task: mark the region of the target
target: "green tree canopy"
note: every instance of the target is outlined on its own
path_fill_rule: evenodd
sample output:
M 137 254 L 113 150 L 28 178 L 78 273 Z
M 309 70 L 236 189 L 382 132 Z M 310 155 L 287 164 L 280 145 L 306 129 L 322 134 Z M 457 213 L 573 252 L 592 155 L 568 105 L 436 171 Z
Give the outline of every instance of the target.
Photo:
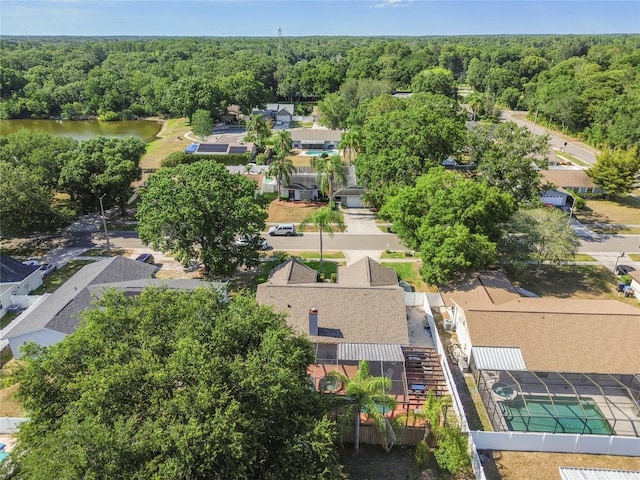
M 191 120 L 191 125 L 193 133 L 197 136 L 203 141 L 205 141 L 206 137 L 212 134 L 213 128 L 213 122 L 208 111 L 201 109 L 197 109 L 194 113 Z
M 466 134 L 465 118 L 456 101 L 441 95 L 421 93 L 399 102 L 393 101 L 388 104 L 396 109 L 382 111 L 368 112 L 368 117 L 360 131 L 364 139 L 362 152 L 356 162 L 358 178 L 366 187 L 375 192 L 384 190 L 392 186 L 409 186 L 414 184 L 416 178 L 426 173 L 462 146 Z M 378 101 L 370 104 L 374 108 L 381 105 Z
M 98 208 L 100 195 L 106 194 L 105 205 L 119 205 L 124 212 L 128 200 L 132 192 L 131 183 L 140 178 L 141 174 L 139 163 L 146 150 L 145 143 L 135 137 L 130 136 L 123 139 L 98 136 L 86 141 L 81 142 L 77 150 L 66 154 L 65 162 L 62 168 L 59 181 L 60 188 L 68 192 L 79 205 L 82 212 L 94 211 Z
M 637 146 L 633 148 L 612 150 L 607 148 L 598 156 L 596 164 L 586 171 L 587 173 L 596 184 L 606 190 L 608 194 L 617 195 L 623 195 L 628 193 L 633 190 L 638 181 L 637 177 L 640 172 L 640 154 Z
M 3 462 L 5 478 L 49 479 L 53 478 L 204 479 L 230 479 L 333 478 L 335 424 L 327 419 L 323 396 L 309 388 L 306 369 L 314 360 L 314 351 L 308 340 L 294 335 L 281 316 L 241 294 L 225 304 L 213 289 L 201 288 L 191 292 L 149 288 L 133 298 L 115 290 L 106 291 L 97 308 L 84 312 L 82 328 L 49 349 L 30 344 L 23 357 L 25 365 L 18 375 L 20 385 L 19 396 L 31 419 L 20 429 L 17 445 L 9 461 Z
M 458 174 L 447 171 L 440 167 L 419 178 L 414 187 L 404 187 L 381 209 L 381 215 L 391 220 L 395 231 L 409 248 L 420 251 L 423 263 L 422 274 L 427 283 L 439 284 L 452 280 L 462 272 L 490 267 L 497 259 L 497 244 L 502 234 L 502 225 L 516 209 L 514 200 L 511 196 L 483 182 L 477 182 Z
M 199 259 L 204 265 L 207 274 L 226 276 L 234 273 L 240 265 L 251 267 L 258 264 L 258 255 L 250 245 L 242 246 L 235 245 L 236 236 L 256 237 L 264 228 L 266 215 L 264 198 L 256 193 L 256 183 L 242 176 L 229 173 L 225 167 L 214 161 L 204 160 L 188 165 L 178 165 L 174 168 L 162 168 L 149 178 L 145 187 L 141 191 L 137 212 L 139 236 L 142 241 L 161 251 L 171 251 L 185 266 L 193 259 Z
M 540 191 L 540 178 L 539 169 L 547 166 L 548 136 L 535 136 L 524 127 L 520 127 L 510 122 L 505 122 L 497 125 L 485 126 L 479 126 L 468 131 L 468 150 L 470 159 L 479 166 L 477 171 L 488 184 L 494 186 L 511 195 L 520 202 L 528 202 L 533 200 Z
M 435 94 L 440 94 L 450 98 L 457 98 L 457 86 L 453 75 L 451 71 L 445 68 L 439 67 L 434 67 L 422 71 L 413 77 L 411 84 L 413 93 L 419 92 L 423 92 Z
M 566 214 L 557 208 L 542 207 L 531 209 L 522 209 L 514 214 L 507 227 L 507 232 L 501 245 L 501 250 L 504 256 L 505 269 L 522 268 L 532 264 L 538 267 L 547 262 L 558 264 L 558 263 L 572 259 L 575 255 L 579 245 L 578 236 L 570 225 Z

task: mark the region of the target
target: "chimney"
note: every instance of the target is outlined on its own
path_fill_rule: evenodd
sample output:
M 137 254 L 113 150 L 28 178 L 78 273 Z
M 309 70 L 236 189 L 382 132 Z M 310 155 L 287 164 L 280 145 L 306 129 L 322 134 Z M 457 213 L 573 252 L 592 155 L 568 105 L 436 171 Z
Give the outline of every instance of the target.
M 316 308 L 310 308 L 309 311 L 309 335 L 316 336 L 318 335 L 318 309 Z

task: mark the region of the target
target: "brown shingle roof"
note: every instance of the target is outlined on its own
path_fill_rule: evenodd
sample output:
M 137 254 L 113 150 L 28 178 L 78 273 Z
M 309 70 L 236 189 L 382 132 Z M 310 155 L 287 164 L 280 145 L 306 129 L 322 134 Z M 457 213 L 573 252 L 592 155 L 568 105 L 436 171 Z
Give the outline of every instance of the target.
M 640 356 L 637 351 L 640 340 L 640 308 L 615 300 L 591 300 L 572 298 L 535 298 L 519 296 L 507 278 L 499 272 L 483 272 L 458 285 L 456 289 L 443 292 L 443 296 L 449 304 L 456 304 L 465 310 L 465 317 L 472 345 L 476 346 L 520 348 L 528 369 L 537 370 L 594 373 L 640 373 Z
M 314 284 L 317 282 L 317 272 L 304 264 L 299 259 L 290 259 L 271 270 L 267 284 L 278 285 L 305 284 L 309 283 Z
M 309 336 L 312 341 L 324 343 L 383 343 L 404 345 L 409 343 L 403 290 L 397 286 L 370 288 L 346 287 L 338 284 L 322 283 L 299 285 L 279 285 L 264 283 L 258 286 L 256 298 L 259 304 L 273 305 L 277 311 L 288 313 L 287 323 L 299 333 L 309 335 L 308 313 L 310 308 L 318 308 L 318 318 L 319 336 Z
M 398 286 L 397 275 L 395 269 L 385 267 L 380 264 L 369 257 L 365 257 L 351 265 L 344 267 L 339 267 L 337 276 L 339 284 L 345 286 Z
M 559 187 L 567 188 L 576 187 L 582 187 L 593 188 L 597 186 L 594 183 L 584 170 L 544 170 L 540 172 L 543 182 L 551 183 Z
M 640 338 L 640 315 L 625 315 L 570 313 L 486 312 L 471 311 L 466 314 L 467 323 L 473 346 L 519 347 L 529 370 L 593 373 L 640 374 L 640 355 L 638 355 L 638 346 Z
M 373 343 L 408 344 L 408 333 L 403 289 L 398 286 L 395 270 L 384 267 L 370 258 L 366 257 L 348 267 L 340 267 L 337 283 L 316 283 L 316 272 L 295 259 L 291 259 L 272 270 L 268 281 L 258 286 L 256 297 L 259 303 L 272 305 L 278 310 L 288 314 L 288 324 L 300 333 L 309 334 L 309 310 L 316 307 L 319 311 L 318 316 L 319 335 L 309 337 L 314 341 L 325 343 Z

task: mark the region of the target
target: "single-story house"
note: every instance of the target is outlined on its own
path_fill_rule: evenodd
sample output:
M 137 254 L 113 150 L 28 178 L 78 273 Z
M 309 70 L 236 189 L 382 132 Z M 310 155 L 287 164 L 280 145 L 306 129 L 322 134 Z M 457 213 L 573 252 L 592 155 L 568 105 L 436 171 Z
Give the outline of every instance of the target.
M 640 300 L 640 270 L 636 270 L 628 273 L 628 275 L 632 278 L 630 286 L 632 289 L 635 297 L 639 300 Z
M 290 129 L 292 144 L 292 148 L 303 150 L 328 150 L 337 149 L 342 137 L 343 131 L 339 130 L 300 128 Z
M 615 300 L 526 297 L 521 296 L 501 272 L 482 272 L 443 292 L 444 301 L 451 314 L 462 354 L 468 362 L 495 430 L 535 431 L 554 433 L 588 433 L 640 436 L 640 356 L 637 351 L 640 334 L 640 308 Z
M 27 307 L 28 303 L 25 298 L 31 291 L 42 285 L 42 277 L 38 265 L 26 265 L 6 254 L 0 254 L 0 318 L 6 313 L 9 307 L 14 306 Z
M 340 188 L 334 192 L 334 198 L 336 202 L 347 208 L 361 208 L 365 207 L 363 196 L 367 193 L 368 189 L 359 185 L 358 184 L 354 165 L 349 165 L 348 168 L 347 180 L 344 187 Z
M 283 178 L 282 197 L 285 198 L 296 201 L 316 201 L 322 195 L 317 180 L 317 174 L 311 170 L 307 172 L 298 172 L 290 175 L 289 182 L 285 184 Z
M 235 136 L 227 135 L 219 135 L 214 141 L 205 143 L 192 143 L 185 148 L 185 153 L 193 154 L 216 155 L 239 154 L 248 154 L 250 159 L 254 158 L 257 151 L 255 145 L 251 142 L 247 142 L 240 140 Z
M 583 169 L 554 169 L 550 170 L 540 170 L 542 185 L 548 185 L 554 188 L 571 191 L 580 194 L 603 194 L 607 192 L 595 184 Z
M 369 362 L 372 375 L 389 377 L 392 381 L 391 392 L 405 408 L 424 400 L 424 390 L 415 397 L 411 390 L 412 384 L 418 381 L 408 373 L 412 359 L 421 366 L 428 361 L 432 362 L 429 375 L 420 370 L 420 383 L 424 389 L 433 389 L 440 394 L 447 390 L 437 355 L 424 349 L 410 347 L 404 290 L 399 286 L 395 270 L 381 265 L 368 256 L 351 265 L 338 268 L 336 283 L 317 282 L 317 272 L 295 259 L 291 259 L 275 268 L 265 283 L 258 285 L 256 297 L 259 304 L 273 306 L 275 310 L 286 314 L 288 324 L 299 334 L 306 335 L 314 345 L 316 352 L 317 364 L 309 367 L 309 375 L 317 388 L 323 389 L 328 380 L 327 375 L 331 370 L 339 370 L 349 377 L 354 375 L 361 359 Z
M 143 288 L 153 286 L 165 286 L 177 289 L 195 289 L 203 283 L 193 280 L 159 280 L 152 278 L 156 270 L 156 266 L 119 256 L 112 258 L 96 262 L 85 266 L 53 293 L 42 296 L 16 319 L 12 323 L 4 332 L 2 339 L 8 341 L 15 358 L 20 358 L 20 347 L 27 342 L 34 342 L 44 346 L 50 346 L 62 340 L 77 329 L 80 321 L 79 313 L 89 307 L 95 299 L 107 288 L 123 289 L 129 295 L 138 294 Z
M 560 190 L 553 189 L 549 189 L 544 192 L 541 196 L 541 200 L 543 204 L 547 205 L 560 206 L 558 207 L 567 205 L 567 201 L 569 196 L 568 193 L 564 192 Z

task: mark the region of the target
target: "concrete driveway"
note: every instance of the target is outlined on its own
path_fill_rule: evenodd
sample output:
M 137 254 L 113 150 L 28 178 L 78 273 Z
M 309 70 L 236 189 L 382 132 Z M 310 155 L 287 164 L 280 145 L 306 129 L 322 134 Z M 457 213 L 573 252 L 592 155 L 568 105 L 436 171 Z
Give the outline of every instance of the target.
M 375 213 L 367 209 L 359 208 L 343 208 L 342 210 L 346 227 L 345 233 L 356 234 L 356 233 L 363 234 L 379 234 L 383 233 L 376 224 L 375 219 Z

